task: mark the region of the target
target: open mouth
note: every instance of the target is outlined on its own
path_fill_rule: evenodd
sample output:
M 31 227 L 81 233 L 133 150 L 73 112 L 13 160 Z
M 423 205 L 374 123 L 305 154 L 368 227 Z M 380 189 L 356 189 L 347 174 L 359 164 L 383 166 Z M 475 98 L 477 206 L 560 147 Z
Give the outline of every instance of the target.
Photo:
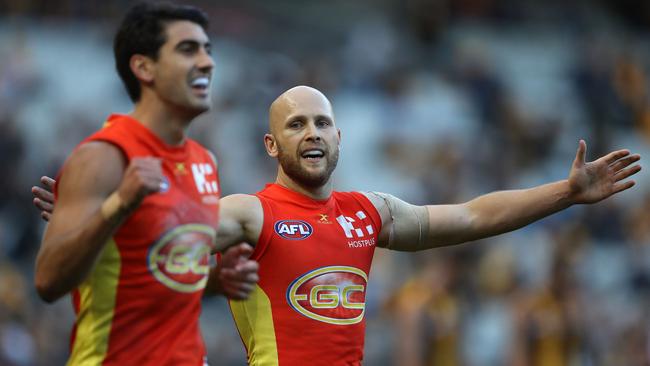
M 191 81 L 190 85 L 195 92 L 202 95 L 207 95 L 209 88 L 210 84 L 210 80 L 209 77 L 205 76 L 201 76 L 196 78 Z
M 303 151 L 301 155 L 302 158 L 307 160 L 308 161 L 316 162 L 321 160 L 325 155 L 324 151 L 320 149 L 309 149 L 304 151 Z

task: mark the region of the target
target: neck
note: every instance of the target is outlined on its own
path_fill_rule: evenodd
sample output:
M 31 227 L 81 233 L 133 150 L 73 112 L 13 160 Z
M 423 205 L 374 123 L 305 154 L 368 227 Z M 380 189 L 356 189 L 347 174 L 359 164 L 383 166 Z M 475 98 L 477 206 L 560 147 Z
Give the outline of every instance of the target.
M 179 145 L 183 143 L 186 137 L 186 131 L 194 116 L 190 116 L 186 113 L 183 113 L 163 102 L 159 98 L 148 97 L 143 93 L 141 99 L 136 103 L 134 111 L 130 115 L 148 128 L 163 141 L 169 145 Z
M 284 172 L 280 167 L 275 183 L 294 191 L 309 197 L 315 200 L 324 200 L 328 199 L 331 195 L 333 190 L 333 185 L 330 178 L 326 183 L 321 186 L 317 187 L 310 187 L 302 185 L 289 177 Z

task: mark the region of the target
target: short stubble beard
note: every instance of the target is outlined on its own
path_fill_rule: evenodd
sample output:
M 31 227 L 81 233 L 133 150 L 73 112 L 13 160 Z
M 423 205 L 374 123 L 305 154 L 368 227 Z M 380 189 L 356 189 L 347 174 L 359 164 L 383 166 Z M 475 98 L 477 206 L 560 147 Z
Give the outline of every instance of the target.
M 327 160 L 326 168 L 319 173 L 321 174 L 314 174 L 309 172 L 301 166 L 299 154 L 297 152 L 295 158 L 288 153 L 278 144 L 278 161 L 284 172 L 294 181 L 303 186 L 310 188 L 319 188 L 325 185 L 329 180 L 333 172 L 337 165 L 339 156 L 339 151 L 337 147 L 331 154 L 327 148 L 324 155 Z

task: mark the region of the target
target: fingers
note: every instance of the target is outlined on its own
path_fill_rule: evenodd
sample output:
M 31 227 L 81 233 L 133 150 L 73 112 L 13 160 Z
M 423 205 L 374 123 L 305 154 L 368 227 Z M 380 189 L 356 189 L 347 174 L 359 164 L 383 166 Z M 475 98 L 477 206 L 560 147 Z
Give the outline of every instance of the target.
M 619 150 L 611 152 L 600 159 L 604 159 L 607 164 L 610 165 L 620 159 L 629 155 L 630 151 L 626 149 L 622 149 L 624 150 Z
M 32 193 L 36 200 L 37 199 L 50 203 L 54 203 L 54 196 L 52 192 L 37 186 L 33 186 L 31 190 Z
M 579 140 L 579 144 L 574 162 L 575 167 L 576 166 L 580 166 L 585 164 L 586 152 L 586 143 L 583 139 Z
M 254 250 L 254 248 L 250 245 L 246 243 L 241 243 L 229 248 L 224 252 L 224 256 L 230 256 L 238 258 L 240 257 L 247 258 L 251 256 Z
M 41 213 L 41 217 L 44 221 L 49 222 L 51 218 L 51 213 L 43 211 Z
M 118 189 L 121 197 L 124 201 L 127 207 L 136 207 L 145 196 L 159 191 L 164 188 L 164 176 L 162 172 L 162 160 L 158 158 L 148 157 L 139 157 L 131 160 L 125 172 L 124 177 Z
M 623 191 L 633 187 L 635 185 L 635 181 L 631 180 L 632 181 L 628 181 L 614 185 L 613 192 L 612 194 L 615 194 Z
M 239 263 L 233 268 L 222 268 L 219 275 L 224 294 L 231 299 L 240 300 L 247 299 L 250 294 L 254 289 L 259 279 L 258 273 L 259 265 L 256 261 L 241 259 Z
M 34 196 L 33 203 L 35 207 L 41 211 L 41 216 L 45 221 L 49 221 L 52 213 L 54 209 L 54 195 L 50 192 L 40 187 L 34 186 L 31 190 Z
M 52 213 L 54 208 L 53 204 L 42 200 L 38 198 L 34 198 L 33 201 L 34 206 L 40 210 L 45 212 Z
M 615 173 L 631 164 L 640 160 L 640 155 L 636 154 L 632 155 L 629 155 L 610 164 L 611 169 L 615 172 Z
M 636 165 L 625 169 L 621 170 L 617 172 L 614 176 L 615 182 L 618 182 L 631 176 L 637 173 L 641 170 L 641 166 L 640 165 Z
M 53 191 L 54 186 L 56 182 L 55 180 L 47 176 L 43 176 L 40 178 L 40 182 L 50 191 Z
M 244 282 L 250 282 L 255 283 L 259 281 L 259 274 L 258 276 L 259 265 L 256 261 L 250 260 L 244 260 L 230 268 L 222 267 L 220 274 L 224 279 L 231 281 Z
M 132 169 L 138 177 L 143 188 L 147 194 L 159 191 L 163 182 L 162 164 L 162 160 L 158 158 L 148 157 L 142 158 L 134 158 L 132 161 Z

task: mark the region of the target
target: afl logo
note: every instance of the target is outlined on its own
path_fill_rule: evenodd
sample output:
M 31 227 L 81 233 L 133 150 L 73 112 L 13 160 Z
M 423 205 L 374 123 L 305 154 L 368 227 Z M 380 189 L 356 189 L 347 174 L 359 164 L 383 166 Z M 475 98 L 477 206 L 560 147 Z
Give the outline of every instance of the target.
M 275 232 L 282 237 L 289 240 L 302 240 L 308 238 L 313 233 L 313 229 L 311 225 L 305 221 L 297 220 L 282 220 L 276 222 L 274 226 Z
M 366 273 L 358 268 L 346 266 L 331 266 L 320 268 L 306 273 L 292 282 L 287 291 L 287 301 L 293 309 L 304 316 L 321 322 L 338 325 L 349 325 L 356 324 L 362 321 L 365 313 L 365 291 L 368 279 Z
M 209 257 L 216 234 L 215 228 L 206 225 L 198 224 L 186 224 L 175 228 L 164 234 L 149 250 L 148 257 L 148 268 L 155 278 L 169 288 L 178 292 L 189 293 L 201 290 L 205 287 L 209 270 Z

